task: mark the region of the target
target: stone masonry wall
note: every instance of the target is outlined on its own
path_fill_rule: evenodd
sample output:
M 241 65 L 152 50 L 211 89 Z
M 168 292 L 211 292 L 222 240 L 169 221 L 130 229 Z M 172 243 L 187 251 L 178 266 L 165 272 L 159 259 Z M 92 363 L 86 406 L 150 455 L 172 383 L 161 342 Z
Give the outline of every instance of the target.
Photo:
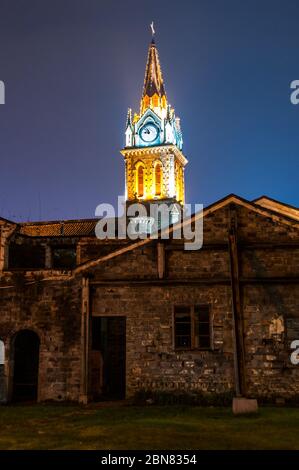
M 157 242 L 154 241 L 88 269 L 75 278 L 71 274 L 46 270 L 33 272 L 0 270 L 0 338 L 5 342 L 7 362 L 12 358 L 14 334 L 23 329 L 32 329 L 40 336 L 39 400 L 78 400 L 81 376 L 81 311 L 82 275 L 88 275 L 91 285 L 91 314 L 96 316 L 121 315 L 126 316 L 127 347 L 126 356 L 127 396 L 131 396 L 140 388 L 159 390 L 180 390 L 220 393 L 234 390 L 230 262 L 228 248 L 229 207 L 225 206 L 204 218 L 204 245 L 203 250 L 188 252 L 176 241 L 165 241 L 165 271 L 163 279 L 158 278 Z M 299 338 L 299 272 L 298 227 L 267 216 L 237 205 L 237 219 L 241 307 L 244 324 L 244 337 L 247 387 L 249 396 L 295 396 L 299 394 L 299 367 L 290 363 L 290 341 Z M 213 348 L 209 351 L 175 351 L 173 344 L 173 306 L 179 305 L 209 304 L 211 309 Z M 87 237 L 80 241 L 80 263 L 119 249 L 126 242 L 104 243 Z M 1 221 L 1 261 L 3 270 L 5 255 L 5 241 L 15 225 Z
M 299 288 L 292 285 L 264 285 L 260 286 L 246 285 L 243 289 L 243 310 L 245 327 L 246 377 L 249 393 L 253 395 L 266 397 L 277 396 L 291 397 L 299 394 L 299 367 L 291 364 L 290 357 L 292 351 L 290 345 L 293 339 L 299 339 L 299 317 L 298 313 L 299 297 Z M 296 338 L 289 333 L 287 326 L 297 319 Z
M 155 390 L 176 390 L 212 392 L 220 393 L 230 391 L 233 387 L 233 374 L 231 324 L 231 313 L 229 291 L 228 287 L 211 287 L 199 289 L 194 287 L 174 287 L 168 286 L 158 287 L 139 286 L 135 287 L 95 287 L 92 296 L 92 315 L 126 315 L 127 365 L 127 395 L 131 397 L 140 387 Z M 175 351 L 173 345 L 173 304 L 210 304 L 213 326 L 213 351 Z
M 4 341 L 6 349 L 6 357 L 13 357 L 13 340 L 16 333 L 21 330 L 28 329 L 35 331 L 40 339 L 39 378 L 39 400 L 78 400 L 80 383 L 80 347 L 81 311 L 81 284 L 77 281 L 71 283 L 58 278 L 57 281 L 47 281 L 35 277 L 25 279 L 21 273 L 7 274 L 3 282 L 0 298 L 0 311 L 1 315 L 0 330 L 0 338 Z

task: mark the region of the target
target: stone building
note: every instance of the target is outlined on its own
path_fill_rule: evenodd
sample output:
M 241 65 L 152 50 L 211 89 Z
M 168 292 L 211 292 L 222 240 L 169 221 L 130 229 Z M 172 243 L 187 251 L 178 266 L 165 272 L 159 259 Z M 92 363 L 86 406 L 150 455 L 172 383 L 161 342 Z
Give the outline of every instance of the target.
M 142 238 L 134 240 L 130 238 L 100 239 L 94 234 L 98 220 L 92 219 L 17 223 L 0 218 L 0 401 L 37 400 L 69 400 L 85 402 L 96 399 L 133 397 L 140 390 L 195 393 L 218 395 L 230 393 L 249 397 L 297 399 L 299 391 L 299 365 L 291 361 L 292 341 L 299 338 L 299 209 L 264 196 L 251 202 L 235 195 L 229 195 L 191 217 L 192 223 L 203 217 L 203 247 L 198 250 L 185 250 L 185 240 L 172 237 L 173 224 L 168 239 L 150 237 L 150 231 Z M 179 120 L 167 101 L 156 45 L 153 39 L 150 45 L 140 111 L 138 115 L 129 110 L 126 129 L 126 146 L 121 152 L 125 159 L 126 197 L 128 206 L 137 201 L 144 205 L 165 203 L 169 207 L 184 207 L 184 170 L 187 160 L 182 151 L 182 134 Z M 136 226 L 140 226 L 140 217 L 135 217 Z

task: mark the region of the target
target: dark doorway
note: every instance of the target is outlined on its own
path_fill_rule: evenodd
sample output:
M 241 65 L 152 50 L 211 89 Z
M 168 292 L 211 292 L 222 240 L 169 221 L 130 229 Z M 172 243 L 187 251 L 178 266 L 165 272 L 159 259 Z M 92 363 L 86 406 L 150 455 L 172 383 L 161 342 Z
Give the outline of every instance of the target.
M 37 401 L 38 383 L 39 353 L 40 341 L 38 336 L 35 332 L 28 330 L 23 330 L 16 334 L 14 345 L 14 365 L 13 388 L 13 395 L 12 397 L 13 401 Z
M 93 317 L 92 322 L 92 361 L 91 368 L 92 384 L 94 384 L 94 391 L 93 389 L 94 398 L 107 399 L 121 399 L 125 398 L 126 380 L 126 371 L 125 367 L 126 361 L 126 321 L 125 317 L 115 316 L 117 317 Z M 101 385 L 96 392 L 97 382 L 94 375 L 98 374 L 102 375 L 99 379 Z M 97 351 L 101 355 L 97 360 Z

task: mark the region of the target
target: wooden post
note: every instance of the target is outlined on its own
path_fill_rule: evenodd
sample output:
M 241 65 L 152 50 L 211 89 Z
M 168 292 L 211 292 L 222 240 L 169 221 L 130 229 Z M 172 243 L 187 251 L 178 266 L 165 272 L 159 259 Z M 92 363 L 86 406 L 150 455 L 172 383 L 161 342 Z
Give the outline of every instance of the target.
M 245 365 L 244 336 L 243 318 L 242 309 L 240 289 L 239 268 L 238 243 L 237 238 L 237 211 L 234 205 L 230 205 L 229 210 L 229 247 L 230 265 L 232 312 L 233 333 L 234 353 L 235 386 L 236 396 L 239 397 L 246 394 Z
M 82 299 L 81 322 L 81 373 L 80 396 L 80 402 L 86 404 L 88 401 L 88 380 L 89 376 L 88 372 L 89 368 L 89 320 L 90 316 L 89 293 L 89 281 L 88 277 L 82 277 Z
M 165 276 L 165 248 L 164 243 L 158 242 L 157 245 L 157 255 L 158 273 L 158 277 L 159 279 L 163 279 Z

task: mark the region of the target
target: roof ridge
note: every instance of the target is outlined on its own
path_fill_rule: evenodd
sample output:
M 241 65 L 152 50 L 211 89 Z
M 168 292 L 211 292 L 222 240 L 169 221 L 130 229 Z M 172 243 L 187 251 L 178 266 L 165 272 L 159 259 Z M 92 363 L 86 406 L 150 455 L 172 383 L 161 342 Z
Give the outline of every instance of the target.
M 291 204 L 283 202 L 279 200 L 266 195 L 261 195 L 261 196 L 252 200 L 253 204 L 254 203 L 259 200 L 265 198 L 276 203 L 283 205 L 292 209 L 299 210 L 299 206 L 295 206 Z
M 288 224 L 299 228 L 299 222 L 284 215 L 258 205 L 246 199 L 232 193 L 219 200 L 203 209 L 203 212 L 192 214 L 188 220 L 195 218 L 197 216 L 203 217 L 211 212 L 214 212 L 219 206 L 224 207 L 231 202 L 237 203 L 240 202 L 244 207 L 249 206 L 255 211 L 264 215 L 265 213 L 274 219 L 283 219 L 282 222 L 286 222 Z M 77 274 L 87 269 L 125 253 L 148 243 L 157 241 L 157 239 L 148 237 L 148 238 L 139 240 L 138 242 L 133 242 L 126 247 L 103 256 L 83 263 L 74 269 L 73 273 Z M 178 222 L 178 223 L 169 228 L 165 229 L 172 233 L 180 223 L 183 227 L 184 222 Z M 159 233 L 160 234 L 164 233 L 162 229 Z

